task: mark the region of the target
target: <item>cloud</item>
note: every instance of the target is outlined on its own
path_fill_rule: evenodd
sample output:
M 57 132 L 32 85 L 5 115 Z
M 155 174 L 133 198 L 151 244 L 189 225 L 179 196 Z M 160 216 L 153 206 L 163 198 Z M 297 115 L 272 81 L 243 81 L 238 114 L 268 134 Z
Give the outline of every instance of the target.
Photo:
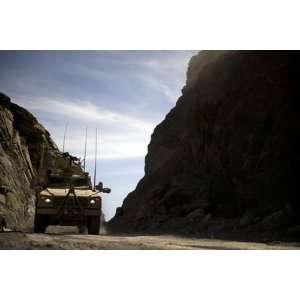
M 169 56 L 162 59 L 160 58 L 157 59 L 149 58 L 139 63 L 142 65 L 154 71 L 174 72 L 179 73 L 185 73 L 187 68 L 188 62 L 192 55 L 194 55 L 196 51 L 179 51 L 176 53 L 176 57 Z
M 165 96 L 167 100 L 174 104 L 177 100 L 180 94 L 180 87 L 173 88 L 173 89 L 162 81 L 150 75 L 139 74 L 138 73 L 137 78 L 143 81 L 143 82 L 149 89 L 153 91 L 153 90 L 157 91 L 161 93 Z
M 197 51 L 176 51 L 172 52 L 164 51 L 155 51 L 153 57 L 147 54 L 148 51 L 113 51 L 110 56 L 99 54 L 95 55 L 94 59 L 92 64 L 84 64 L 77 62 L 70 65 L 71 71 L 86 79 L 97 81 L 107 80 L 114 83 L 118 81 L 119 85 L 123 81 L 131 80 L 133 82 L 137 79 L 142 82 L 141 85 L 158 92 L 162 93 L 169 102 L 174 104 L 179 96 L 185 79 L 188 62 L 190 58 Z M 144 55 L 137 55 L 141 53 Z
M 89 101 L 83 100 L 57 99 L 38 98 L 40 99 L 22 100 L 18 99 L 18 101 L 24 103 L 28 109 L 35 111 L 44 112 L 48 114 L 52 114 L 63 117 L 80 120 L 84 123 L 88 123 L 92 121 L 102 122 L 117 126 L 124 126 L 132 128 L 139 130 L 148 130 L 153 127 L 153 123 L 147 122 L 141 119 L 131 117 L 124 114 L 106 109 Z
M 0 55 L 0 86 L 15 102 L 31 111 L 46 128 L 61 149 L 65 123 L 69 123 L 67 134 L 65 149 L 72 154 L 82 158 L 84 151 L 85 129 L 88 125 L 87 164 L 87 171 L 93 173 L 93 166 L 95 137 L 95 127 L 99 132 L 99 166 L 98 179 L 108 183 L 113 190 L 112 195 L 105 195 L 109 201 L 104 201 L 104 210 L 110 217 L 114 212 L 114 208 L 121 205 L 123 199 L 135 186 L 144 173 L 144 159 L 153 129 L 164 117 L 174 105 L 184 84 L 188 61 L 197 51 L 26 51 L 17 51 L 4 55 Z
M 124 136 L 126 137 L 120 135 L 119 138 L 116 134 L 111 140 L 107 135 L 103 134 L 104 135 L 98 136 L 98 157 L 105 160 L 128 159 L 142 157 L 146 156 L 147 148 L 147 144 L 149 140 L 142 137 Z M 83 158 L 84 146 L 84 135 L 77 137 L 71 133 L 67 138 L 65 147 L 66 151 L 70 152 L 82 158 Z M 95 140 L 94 135 L 92 131 L 93 137 L 89 138 L 87 144 L 87 159 L 92 160 L 94 159 Z
M 185 72 L 188 62 L 192 55 L 195 55 L 198 51 L 193 50 L 187 51 L 146 51 L 112 51 L 110 56 L 98 55 L 95 59 L 95 63 L 101 65 L 104 63 L 112 65 L 123 66 L 127 68 L 131 66 L 135 67 L 139 67 L 146 68 L 152 71 L 171 71 L 179 73 Z
M 67 151 L 82 157 L 84 146 L 86 123 L 91 127 L 88 132 L 87 149 L 87 159 L 91 159 L 94 157 L 95 131 L 96 126 L 99 131 L 99 153 L 102 159 L 120 159 L 146 156 L 147 146 L 149 142 L 150 136 L 155 126 L 155 123 L 150 122 L 106 109 L 87 101 L 77 100 L 72 101 L 68 99 L 47 99 L 43 98 L 37 101 L 37 99 L 25 100 L 18 99 L 26 108 L 38 115 L 43 114 L 47 114 L 47 119 L 43 123 L 51 133 L 54 139 L 58 144 L 62 141 L 65 123 L 68 122 L 67 136 L 65 148 Z

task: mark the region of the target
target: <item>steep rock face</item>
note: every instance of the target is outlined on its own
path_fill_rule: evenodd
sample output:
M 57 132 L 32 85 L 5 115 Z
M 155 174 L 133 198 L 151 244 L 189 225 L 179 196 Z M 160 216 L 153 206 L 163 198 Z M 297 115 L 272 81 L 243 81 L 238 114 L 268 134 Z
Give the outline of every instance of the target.
M 110 223 L 112 229 L 128 231 L 153 231 L 195 233 L 205 236 L 261 238 L 285 238 L 299 233 L 300 216 L 298 179 L 300 144 L 300 106 L 299 97 L 300 71 L 299 52 L 291 51 L 202 51 L 191 59 L 188 70 L 186 84 L 176 106 L 154 130 L 145 161 L 145 176 L 138 184 L 135 190 L 128 195 Z
M 6 219 L 9 228 L 20 230 L 28 229 L 33 226 L 33 221 L 35 202 L 34 192 L 32 188 L 33 183 L 36 178 L 41 158 L 42 147 L 46 148 L 52 153 L 59 153 L 57 147 L 50 137 L 47 131 L 36 119 L 31 113 L 17 105 L 12 103 L 6 95 L 0 93 L 0 212 Z

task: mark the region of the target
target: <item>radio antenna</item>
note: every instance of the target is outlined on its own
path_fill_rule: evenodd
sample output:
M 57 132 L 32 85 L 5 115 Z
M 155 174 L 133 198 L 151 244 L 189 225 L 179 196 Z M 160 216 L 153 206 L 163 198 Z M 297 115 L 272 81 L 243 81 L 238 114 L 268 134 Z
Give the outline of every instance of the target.
M 97 168 L 97 127 L 96 129 L 95 144 L 95 155 L 94 170 L 94 189 L 96 188 L 96 184 Z
M 66 134 L 68 126 L 68 122 L 66 122 L 65 127 L 63 141 L 63 148 L 62 152 L 64 153 L 65 151 L 64 152 L 65 148 L 65 144 Z
M 88 127 L 86 127 L 85 137 L 85 141 L 84 156 L 84 164 L 83 169 L 84 167 L 84 171 L 85 173 L 86 165 L 86 157 L 87 143 L 87 135 Z

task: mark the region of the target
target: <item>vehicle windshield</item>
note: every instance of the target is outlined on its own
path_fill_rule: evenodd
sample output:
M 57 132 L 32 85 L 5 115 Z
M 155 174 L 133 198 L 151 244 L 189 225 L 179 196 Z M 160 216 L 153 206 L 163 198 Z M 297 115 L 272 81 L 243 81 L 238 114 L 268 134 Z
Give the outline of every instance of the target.
M 77 187 L 90 186 L 90 182 L 89 182 L 88 178 L 72 178 L 72 182 L 74 187 Z
M 49 176 L 48 181 L 48 186 L 50 187 L 57 188 L 61 188 L 66 187 L 70 185 L 70 178 L 63 177 L 59 176 Z
M 75 178 L 71 177 L 55 176 L 49 176 L 48 183 L 48 187 L 57 188 L 68 188 L 70 185 L 71 184 L 75 187 L 90 187 L 90 182 L 88 178 L 82 177 Z

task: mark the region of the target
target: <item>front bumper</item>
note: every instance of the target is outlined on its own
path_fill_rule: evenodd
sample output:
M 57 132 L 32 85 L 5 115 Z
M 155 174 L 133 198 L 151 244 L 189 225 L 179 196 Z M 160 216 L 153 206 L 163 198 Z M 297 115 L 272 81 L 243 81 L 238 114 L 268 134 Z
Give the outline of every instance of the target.
M 76 215 L 81 216 L 82 216 L 83 213 L 83 216 L 101 216 L 101 209 L 97 208 L 99 209 L 87 208 L 83 209 L 82 213 L 79 213 L 79 211 L 71 208 L 65 208 L 63 212 L 63 216 L 66 217 L 70 216 L 71 217 L 75 217 Z M 61 214 L 61 210 L 57 208 L 44 208 L 46 207 L 41 208 L 37 207 L 36 210 L 36 214 L 41 215 L 48 215 L 55 216 Z

